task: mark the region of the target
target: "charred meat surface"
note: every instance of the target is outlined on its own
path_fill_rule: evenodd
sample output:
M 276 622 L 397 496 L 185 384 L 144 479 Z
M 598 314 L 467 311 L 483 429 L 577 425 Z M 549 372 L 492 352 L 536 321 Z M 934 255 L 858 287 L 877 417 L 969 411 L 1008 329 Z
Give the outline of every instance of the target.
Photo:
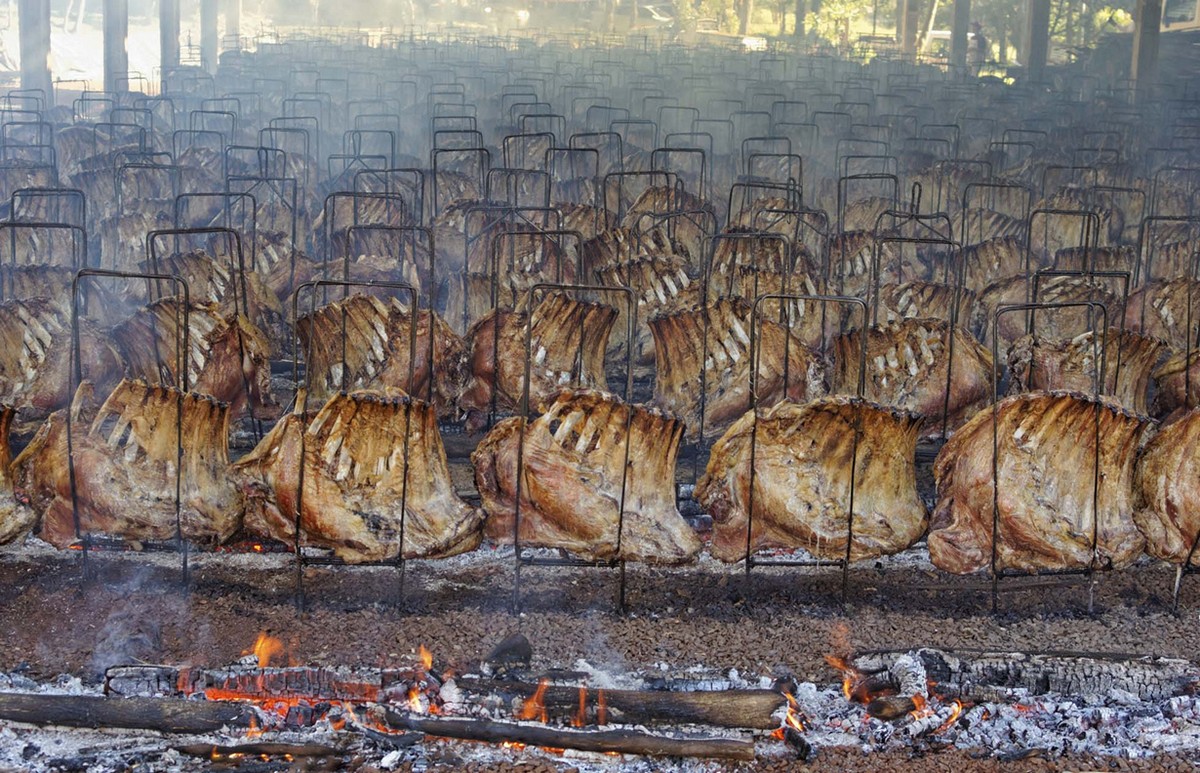
M 15 496 L 13 472 L 10 468 L 12 456 L 9 440 L 9 434 L 16 411 L 10 406 L 0 406 L 0 545 L 9 543 L 30 531 L 37 522 L 35 511 Z
M 453 413 L 459 388 L 458 377 L 463 345 L 461 340 L 437 314 L 424 309 L 418 311 L 415 332 L 412 327 L 413 316 L 408 306 L 396 298 L 382 299 L 373 295 L 355 295 L 322 307 L 298 320 L 297 330 L 305 356 L 309 399 L 320 403 L 337 391 L 377 390 L 387 392 L 395 388 L 422 399 L 431 399 L 440 417 Z M 415 342 L 415 358 L 410 354 Z
M 1137 463 L 1135 483 L 1136 503 L 1134 518 L 1146 541 L 1146 552 L 1155 558 L 1179 565 L 1200 566 L 1200 550 L 1196 548 L 1200 533 L 1200 411 L 1191 411 L 1187 415 L 1163 429 L 1150 440 Z
M 825 397 L 808 403 L 782 402 L 758 414 L 748 411 L 714 444 L 705 474 L 696 487 L 695 497 L 715 520 L 711 554 L 728 563 L 744 559 L 748 545 L 751 552 L 769 548 L 803 548 L 819 559 L 845 559 L 850 531 L 851 484 L 853 479 L 853 534 L 848 552 L 852 561 L 899 552 L 914 543 L 926 530 L 927 512 L 916 490 L 915 452 L 921 421 L 916 415 L 855 398 Z M 751 475 L 752 443 L 755 469 Z
M 511 410 L 520 406 L 526 369 L 526 337 L 528 332 L 530 407 L 538 410 L 558 391 L 569 386 L 602 388 L 606 384 L 605 353 L 618 311 L 610 305 L 577 300 L 563 292 L 548 293 L 531 313 L 499 310 L 482 319 L 469 331 L 466 341 L 464 387 L 458 406 L 469 415 L 468 423 L 473 429 L 481 425 L 482 416 L 490 412 L 493 400 L 498 410 Z
M 347 563 L 452 555 L 474 549 L 480 542 L 483 513 L 460 499 L 454 491 L 434 409 L 424 402 L 407 397 L 385 397 L 368 391 L 333 395 L 313 416 L 293 412 L 280 421 L 252 452 L 233 465 L 246 499 L 245 530 L 289 544 L 295 542 L 298 509 L 301 545 L 330 549 Z
M 39 421 L 53 411 L 66 406 L 72 397 L 72 343 L 70 311 L 45 298 L 0 302 L 0 400 L 16 407 L 20 422 Z M 106 396 L 120 378 L 123 368 L 123 359 L 107 337 L 87 319 L 81 319 L 79 326 L 79 349 L 83 378 L 94 379 L 98 393 Z
M 619 559 L 658 564 L 680 564 L 694 559 L 701 547 L 698 537 L 677 510 L 674 485 L 676 462 L 683 433 L 683 423 L 654 409 L 624 403 L 613 395 L 594 390 L 575 390 L 559 393 L 542 416 L 524 424 L 518 416 L 495 425 L 471 456 L 476 484 L 488 515 L 486 530 L 489 538 L 511 543 L 518 520 L 518 539 L 522 545 L 561 548 L 586 559 Z M 518 515 L 518 449 L 523 454 Z
M 1188 347 L 1189 329 L 1193 338 L 1196 324 L 1200 319 L 1200 283 L 1185 277 L 1145 284 L 1130 294 L 1125 307 L 1125 327 L 1130 330 L 1164 340 L 1176 351 L 1183 351 Z
M 1010 388 L 1014 392 L 1060 390 L 1094 393 L 1098 386 L 1102 394 L 1110 395 L 1129 410 L 1141 414 L 1147 413 L 1147 397 L 1151 375 L 1166 346 L 1161 342 L 1133 332 L 1109 328 L 1101 343 L 1091 331 L 1068 340 L 1046 341 L 1029 335 L 1018 340 L 1009 351 L 1009 367 L 1012 380 Z M 1101 362 L 1105 368 L 1103 384 L 1098 381 Z
M 991 400 L 992 355 L 965 330 L 934 319 L 906 319 L 869 328 L 866 339 L 866 368 L 863 397 L 877 403 L 918 413 L 924 418 L 924 436 L 942 433 L 944 416 L 946 431 L 952 431 Z M 835 367 L 831 382 L 832 391 L 844 394 L 856 394 L 859 379 L 863 336 L 861 330 L 852 330 L 837 338 L 835 344 Z M 953 365 L 950 358 L 951 335 L 953 335 Z
M 991 567 L 994 491 L 998 499 L 998 523 L 995 568 L 1031 572 L 1087 568 L 1125 568 L 1142 553 L 1144 541 L 1133 520 L 1133 474 L 1138 445 L 1149 422 L 1109 401 L 1098 402 L 1078 394 L 1066 392 L 1039 392 L 1009 397 L 980 412 L 945 443 L 934 464 L 938 501 L 931 521 L 928 542 L 931 560 L 939 569 L 960 575 Z M 995 479 L 993 475 L 993 415 L 998 443 Z M 1099 473 L 1098 510 L 1094 505 L 1095 471 Z
M 25 495 L 41 519 L 39 537 L 62 549 L 76 540 L 68 448 L 66 410 L 72 410 L 71 445 L 74 454 L 75 494 L 80 532 L 101 534 L 132 540 L 169 540 L 176 537 L 176 470 L 181 488 L 178 516 L 179 533 L 189 541 L 209 545 L 219 544 L 229 538 L 240 525 L 240 497 L 230 475 L 227 447 L 229 408 L 210 397 L 124 379 L 96 411 L 90 382 L 82 383 L 70 408 L 53 413 L 12 464 L 16 489 Z
M 1121 299 L 1104 284 L 1078 276 L 1048 276 L 1029 279 L 1021 275 L 997 281 L 981 292 L 975 308 L 975 316 L 972 328 L 984 344 L 990 346 L 994 328 L 999 331 L 1002 352 L 1018 338 L 1029 333 L 1028 324 L 1032 315 L 1033 333 L 1048 338 L 1069 338 L 1118 320 L 1122 312 Z M 997 314 L 1004 306 L 1018 306 L 1031 303 L 1060 304 L 1058 308 L 1041 308 L 1034 310 L 1018 310 Z M 1078 305 L 1086 303 L 1096 304 L 1092 306 Z
M 761 408 L 785 398 L 797 400 L 809 399 L 824 392 L 823 369 L 816 355 L 785 327 L 766 315 L 762 315 L 756 332 L 751 305 L 743 299 L 723 298 L 708 304 L 664 314 L 650 320 L 656 357 L 655 405 L 685 420 L 690 438 L 699 435 L 702 417 L 704 438 L 718 436 L 750 407 L 751 333 L 757 333 L 757 401 Z
M 166 298 L 143 308 L 113 330 L 113 337 L 127 364 L 127 376 L 147 380 L 179 385 L 181 361 L 186 369 L 186 384 L 189 390 L 209 395 L 220 401 L 229 403 L 235 415 L 248 408 L 256 418 L 269 418 L 279 411 L 270 390 L 270 346 L 264 335 L 243 316 L 222 317 L 214 305 L 191 303 L 185 309 L 182 301 L 176 298 Z M 183 329 L 185 323 L 187 334 L 185 343 Z M 179 352 L 182 343 L 186 351 Z

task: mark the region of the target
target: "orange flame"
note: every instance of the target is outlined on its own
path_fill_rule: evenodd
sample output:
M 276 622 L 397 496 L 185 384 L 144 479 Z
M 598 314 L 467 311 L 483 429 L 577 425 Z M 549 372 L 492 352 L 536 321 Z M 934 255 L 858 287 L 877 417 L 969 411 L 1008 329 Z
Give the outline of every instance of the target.
M 603 689 L 599 689 L 597 696 L 597 725 L 603 725 L 607 724 L 607 709 L 605 695 Z
M 575 716 L 571 723 L 573 727 L 583 727 L 586 723 L 586 697 L 587 691 L 585 686 L 581 685 L 579 688 L 578 699 L 578 708 Z
M 259 727 L 255 716 L 251 715 L 248 727 L 246 733 L 246 738 L 257 738 L 263 735 L 263 730 Z
M 798 703 L 793 695 L 787 692 L 782 692 L 787 701 L 787 709 L 784 721 L 784 725 L 772 732 L 772 737 L 778 740 L 784 740 L 785 736 L 786 728 L 789 727 L 797 732 L 804 732 L 805 728 L 802 717 L 800 713 Z
M 252 649 L 244 651 L 243 655 L 253 654 L 257 659 L 259 668 L 265 668 L 269 666 L 271 660 L 284 652 L 284 646 L 281 640 L 272 636 L 266 631 L 261 631 Z
M 855 668 L 849 664 L 845 658 L 833 655 L 827 655 L 823 658 L 827 664 L 841 673 L 843 678 L 842 685 L 842 690 L 847 701 L 856 702 L 855 688 L 862 679 L 862 674 Z
M 548 684 L 548 680 L 540 679 L 536 690 L 531 697 L 524 702 L 516 717 L 521 720 L 535 720 L 545 723 L 549 720 L 544 701 L 544 697 Z
M 953 708 L 951 713 L 947 720 L 934 731 L 934 735 L 942 733 L 950 729 L 957 721 L 963 709 L 963 703 L 959 700 L 953 701 Z
M 519 750 L 523 750 L 526 746 L 524 743 L 516 742 L 506 741 L 501 743 L 501 747 L 505 749 Z
M 429 671 L 432 667 L 433 657 L 430 651 L 422 644 L 419 646 L 418 653 L 419 658 L 425 671 Z
M 931 715 L 933 711 L 928 705 L 928 703 L 924 696 L 917 694 L 910 698 L 915 707 L 913 711 L 910 711 L 908 715 L 911 720 L 917 720 Z
M 420 690 L 415 684 L 410 686 L 407 694 L 406 705 L 409 711 L 416 713 L 424 713 L 420 698 Z

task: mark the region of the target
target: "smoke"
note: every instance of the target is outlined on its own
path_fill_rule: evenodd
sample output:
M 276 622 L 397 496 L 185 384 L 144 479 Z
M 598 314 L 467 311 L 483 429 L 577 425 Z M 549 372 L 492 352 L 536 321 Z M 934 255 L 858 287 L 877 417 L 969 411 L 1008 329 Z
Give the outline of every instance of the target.
M 87 669 L 89 676 L 100 677 L 110 666 L 127 665 L 153 661 L 161 651 L 161 618 L 155 605 L 144 603 L 140 597 L 160 584 L 154 577 L 155 568 L 150 566 L 135 566 L 127 573 L 123 573 L 121 581 L 105 588 L 121 601 L 109 611 L 96 638 Z

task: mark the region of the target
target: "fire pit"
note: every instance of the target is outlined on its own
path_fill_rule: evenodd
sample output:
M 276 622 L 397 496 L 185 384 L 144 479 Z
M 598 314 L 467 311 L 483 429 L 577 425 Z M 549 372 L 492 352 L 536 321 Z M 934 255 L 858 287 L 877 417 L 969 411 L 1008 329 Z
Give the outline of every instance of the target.
M 810 601 L 792 598 L 797 569 L 759 571 L 752 587 L 716 569 L 631 572 L 633 600 L 671 584 L 673 603 L 660 612 L 614 615 L 605 601 L 580 615 L 562 612 L 563 604 L 587 594 L 586 584 L 560 584 L 551 570 L 530 571 L 526 611 L 512 618 L 506 586 L 486 588 L 511 565 L 511 553 L 473 554 L 415 571 L 404 611 L 376 584 L 392 570 L 370 568 L 349 576 L 331 569 L 309 569 L 310 610 L 296 618 L 289 581 L 259 567 L 232 569 L 223 561 L 201 558 L 193 568 L 194 585 L 186 595 L 177 588 L 171 557 L 103 557 L 97 579 L 78 597 L 73 563 L 27 547 L 0 566 L 14 592 L 0 609 L 7 620 L 23 612 L 36 624 L 14 627 L 0 706 L 14 764 L 102 769 L 111 760 L 167 771 L 203 764 L 223 767 L 317 765 L 399 769 L 536 764 L 552 769 L 695 769 L 695 765 L 785 767 L 804 759 L 813 765 L 866 770 L 892 765 L 931 770 L 1001 759 L 1090 768 L 1162 769 L 1198 753 L 1192 729 L 1200 720 L 1194 689 L 1200 670 L 1187 660 L 1195 626 L 1162 610 L 1141 615 L 1123 599 L 1163 592 L 1164 574 L 1143 568 L 1126 588 L 1100 587 L 1101 617 L 1088 615 L 1082 590 L 1073 601 L 1059 589 L 1022 589 L 1020 611 L 991 618 L 975 602 L 939 591 L 944 612 L 932 615 L 929 589 L 873 588 L 875 570 L 855 572 L 852 579 L 873 603 L 842 607 L 837 578 L 812 569 Z M 28 612 L 31 607 L 108 610 L 80 626 Z M 929 570 L 909 557 L 887 568 L 917 587 Z M 1163 632 L 1157 656 L 1131 654 L 1148 624 Z M 1045 652 L 1035 646 L 1052 627 L 1065 651 Z M 498 630 L 525 631 L 529 647 L 512 638 L 497 649 Z M 63 667 L 90 675 L 84 680 L 51 677 Z M 225 594 L 225 582 L 242 583 L 240 599 Z M 97 639 L 124 644 L 102 651 L 91 646 Z M 469 590 L 476 605 L 464 611 L 460 599 Z

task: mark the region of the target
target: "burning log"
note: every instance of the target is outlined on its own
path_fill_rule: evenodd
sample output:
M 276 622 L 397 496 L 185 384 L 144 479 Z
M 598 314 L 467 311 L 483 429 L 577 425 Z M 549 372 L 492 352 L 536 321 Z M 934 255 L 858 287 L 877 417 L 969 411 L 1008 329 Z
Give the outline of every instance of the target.
M 395 729 L 415 731 L 433 736 L 499 743 L 516 743 L 562 749 L 662 757 L 683 757 L 746 760 L 754 760 L 754 743 L 749 740 L 717 738 L 672 738 L 626 730 L 596 731 L 581 731 L 520 724 L 468 719 L 436 719 L 408 716 L 388 709 L 385 714 L 387 723 Z
M 239 755 L 246 756 L 286 756 L 297 758 L 333 757 L 342 753 L 341 749 L 316 743 L 302 744 L 274 743 L 269 742 L 258 742 L 233 745 L 195 744 L 182 745 L 171 747 L 183 754 L 208 760 L 212 760 Z
M 250 727 L 254 715 L 254 709 L 242 703 L 219 701 L 202 701 L 150 698 L 110 698 L 90 696 L 16 693 L 0 693 L 0 720 L 41 725 L 59 725 L 68 727 L 141 729 L 180 734 L 216 732 L 228 727 Z
M 770 690 L 720 690 L 670 691 L 598 690 L 580 687 L 541 685 L 517 682 L 479 680 L 459 677 L 454 682 L 463 691 L 490 694 L 511 694 L 527 700 L 541 688 L 541 701 L 548 712 L 554 716 L 578 717 L 581 703 L 598 707 L 602 696 L 608 721 L 624 723 L 700 724 L 728 728 L 772 729 L 778 727 L 780 721 L 772 716 L 787 701 L 782 693 Z
M 975 650 L 945 650 L 924 648 L 914 651 L 877 651 L 858 653 L 852 660 L 855 669 L 872 672 L 887 671 L 901 658 L 918 657 L 938 694 L 974 702 L 987 701 L 1010 702 L 1014 696 L 1054 694 L 1111 697 L 1116 691 L 1131 694 L 1144 701 L 1162 701 L 1184 692 L 1200 678 L 1200 667 L 1187 660 L 1115 653 L 1041 652 L 1030 653 Z

